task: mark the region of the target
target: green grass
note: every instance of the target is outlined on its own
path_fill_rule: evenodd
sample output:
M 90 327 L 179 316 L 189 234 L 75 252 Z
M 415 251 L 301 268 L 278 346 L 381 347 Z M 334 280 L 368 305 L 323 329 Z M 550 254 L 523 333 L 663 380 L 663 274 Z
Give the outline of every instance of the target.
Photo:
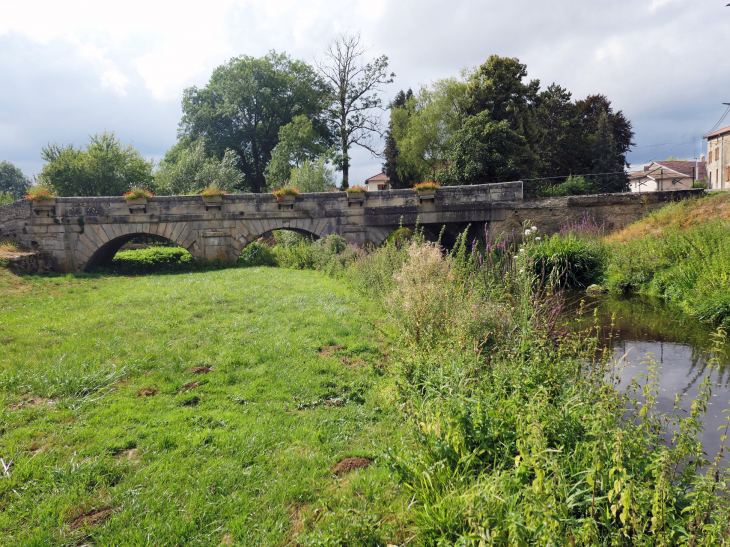
M 265 268 L 248 268 L 129 278 L 98 275 L 18 278 L 0 270 L 0 456 L 9 470 L 0 480 L 0 535 L 3 545 L 372 545 L 403 541 L 408 524 L 404 516 L 408 501 L 380 460 L 387 449 L 398 451 L 405 433 L 401 418 L 394 408 L 395 393 L 384 350 L 386 324 L 377 307 L 336 281 L 316 272 Z M 337 479 L 331 469 L 342 457 L 361 456 L 376 460 L 374 466 Z M 191 367 L 211 367 L 209 374 L 191 374 Z M 319 351 L 329 346 L 343 346 L 334 352 Z

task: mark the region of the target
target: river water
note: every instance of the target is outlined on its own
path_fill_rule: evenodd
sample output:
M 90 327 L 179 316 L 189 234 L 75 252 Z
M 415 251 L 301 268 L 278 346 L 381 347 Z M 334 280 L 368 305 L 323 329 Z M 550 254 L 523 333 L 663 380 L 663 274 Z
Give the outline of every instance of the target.
M 595 309 L 601 343 L 614 349 L 614 359 L 626 365 L 620 368 L 621 385 L 628 385 L 632 378 L 647 371 L 651 360 L 657 363 L 660 374 L 656 410 L 668 414 L 672 413 L 676 393 L 681 395 L 681 408 L 688 409 L 693 400 L 698 396 L 700 385 L 709 373 L 711 381 L 712 392 L 704 420 L 703 445 L 708 459 L 713 460 L 721 446 L 719 426 L 724 426 L 729 413 L 723 411 L 730 408 L 730 347 L 726 344 L 717 352 L 713 352 L 713 347 L 717 347 L 711 326 L 703 324 L 667 305 L 662 300 L 640 297 L 594 297 L 580 296 L 591 310 Z M 594 323 L 593 311 L 574 322 L 575 326 L 584 327 Z M 730 461 L 726 449 L 725 462 Z M 576 295 L 570 295 L 571 299 L 576 300 Z

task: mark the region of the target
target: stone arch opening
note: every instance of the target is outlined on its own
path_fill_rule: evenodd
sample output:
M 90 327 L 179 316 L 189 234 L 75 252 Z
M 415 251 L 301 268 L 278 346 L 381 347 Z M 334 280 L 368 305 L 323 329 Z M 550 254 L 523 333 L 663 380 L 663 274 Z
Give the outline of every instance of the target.
M 126 245 L 137 240 L 148 238 L 157 242 L 168 242 L 170 247 L 181 247 L 178 243 L 169 238 L 146 232 L 138 232 L 119 236 L 108 241 L 100 246 L 92 255 L 83 267 L 84 270 L 89 270 L 94 268 L 111 264 L 116 254 Z

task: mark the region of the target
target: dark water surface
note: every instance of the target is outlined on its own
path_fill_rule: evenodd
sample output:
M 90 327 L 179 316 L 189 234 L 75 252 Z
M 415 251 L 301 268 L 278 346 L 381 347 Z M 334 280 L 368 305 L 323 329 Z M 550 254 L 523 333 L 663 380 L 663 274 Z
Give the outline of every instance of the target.
M 658 365 L 659 375 L 659 391 L 655 407 L 658 412 L 672 414 L 676 393 L 681 396 L 681 407 L 687 410 L 698 395 L 700 385 L 709 373 L 711 379 L 712 393 L 703 422 L 705 427 L 702 438 L 707 458 L 712 460 L 721 447 L 720 437 L 725 431 L 718 431 L 719 426 L 725 426 L 728 413 L 723 411 L 730 408 L 730 349 L 726 343 L 717 353 L 712 351 L 717 344 L 713 328 L 669 307 L 661 300 L 642 297 L 606 297 L 594 298 L 583 296 L 588 307 L 596 309 L 596 320 L 601 328 L 599 335 L 602 345 L 611 347 L 614 351 L 614 360 L 625 367 L 620 368 L 621 385 L 628 385 L 632 378 L 647 371 L 652 361 Z M 594 323 L 593 313 L 589 313 L 575 322 L 577 326 L 585 327 Z M 571 295 L 570 299 L 576 301 L 576 295 Z M 730 461 L 726 450 L 725 461 Z M 641 386 L 646 382 L 640 379 Z

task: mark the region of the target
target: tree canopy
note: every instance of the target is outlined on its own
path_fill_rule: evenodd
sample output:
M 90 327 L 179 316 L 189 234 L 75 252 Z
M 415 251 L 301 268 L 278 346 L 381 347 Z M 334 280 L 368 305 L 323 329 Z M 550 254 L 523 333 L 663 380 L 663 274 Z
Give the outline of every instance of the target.
M 330 138 L 330 130 L 324 117 L 324 111 L 330 99 L 328 87 L 319 75 L 306 63 L 272 51 L 261 58 L 245 56 L 234 58 L 214 71 L 208 84 L 202 88 L 192 87 L 185 90 L 182 103 L 183 115 L 179 129 L 179 138 L 194 140 L 205 138 L 212 153 L 221 160 L 228 148 L 236 153 L 238 167 L 244 175 L 238 189 L 259 192 L 266 187 L 265 171 L 274 149 L 279 141 L 279 131 L 297 116 L 306 116 L 322 139 Z
M 0 164 L 0 193 L 5 194 L 15 200 L 20 199 L 26 194 L 26 190 L 31 184 L 30 180 L 25 176 L 21 170 L 11 163 L 3 160 Z
M 237 156 L 233 150 L 226 150 L 221 160 L 207 154 L 204 141 L 200 140 L 189 145 L 174 156 L 174 160 L 162 160 L 154 185 L 156 191 L 161 194 L 176 195 L 194 194 L 211 187 L 216 187 L 229 192 L 233 192 L 242 185 L 243 175 L 237 168 Z
M 559 184 L 571 175 L 593 175 L 590 182 L 605 187 L 605 191 L 618 191 L 625 188 L 623 170 L 626 165 L 626 154 L 634 144 L 631 124 L 620 111 L 614 113 L 610 101 L 603 95 L 590 95 L 586 99 L 575 101 L 566 89 L 554 83 L 541 92 L 539 80 L 528 80 L 526 66 L 517 59 L 492 55 L 479 67 L 462 71 L 461 77 L 438 80 L 407 99 L 402 92 L 391 105 L 389 129 L 386 141 L 386 161 L 382 168 L 397 186 L 434 178 L 450 184 L 465 184 L 539 178 L 548 181 L 548 185 Z M 619 173 L 610 177 L 597 174 L 606 172 Z M 572 183 L 562 189 L 579 187 Z
M 295 116 L 292 122 L 280 128 L 279 133 L 279 141 L 272 153 L 271 160 L 266 170 L 266 179 L 269 190 L 273 190 L 287 184 L 292 174 L 292 169 L 300 167 L 307 161 L 312 162 L 329 152 L 329 142 L 315 128 L 311 121 L 305 115 Z
M 152 162 L 145 160 L 131 144 L 124 146 L 116 138 L 114 132 L 106 132 L 89 137 L 89 142 L 84 149 L 74 147 L 73 143 L 68 145 L 49 144 L 42 148 L 41 158 L 46 162 L 38 178 L 41 183 L 47 185 L 59 196 L 120 196 L 134 186 L 149 186 L 152 181 Z

